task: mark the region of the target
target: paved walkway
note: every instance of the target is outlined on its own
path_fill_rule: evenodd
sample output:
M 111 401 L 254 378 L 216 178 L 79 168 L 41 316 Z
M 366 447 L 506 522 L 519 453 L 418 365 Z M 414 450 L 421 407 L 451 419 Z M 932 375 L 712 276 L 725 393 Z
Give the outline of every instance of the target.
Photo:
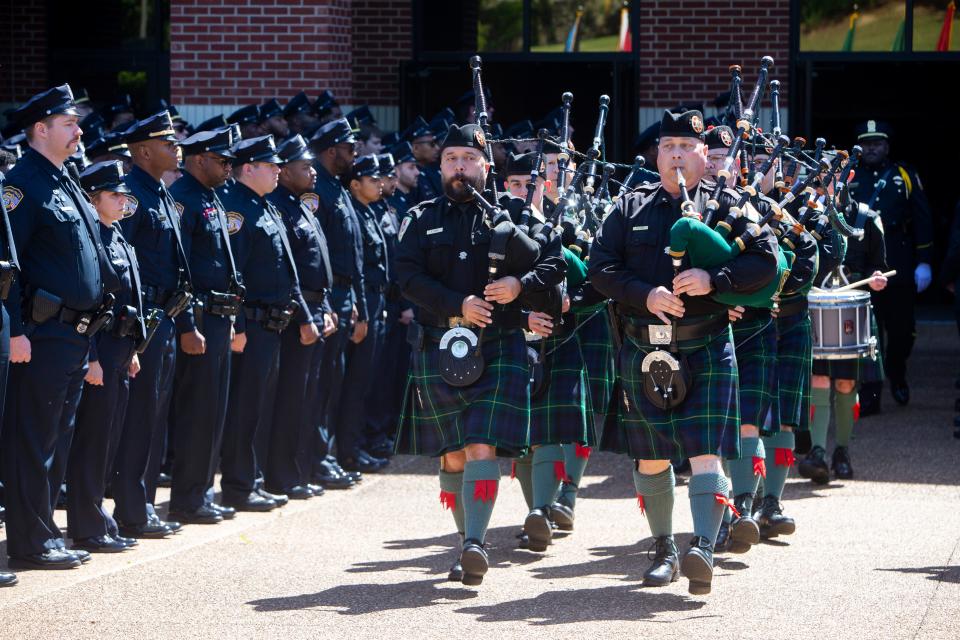
M 925 325 L 912 363 L 913 403 L 903 410 L 884 396 L 884 414 L 858 423 L 852 452 L 858 479 L 820 487 L 792 478 L 786 490 L 787 511 L 799 522 L 796 535 L 760 545 L 747 554 L 721 556 L 710 597 L 690 597 L 683 580 L 663 590 L 639 587 L 650 534 L 637 509 L 626 458 L 596 454 L 587 470 L 575 532 L 539 555 L 515 549 L 514 536 L 526 513 L 518 486 L 504 481 L 489 537 L 493 567 L 478 590 L 444 581 L 455 543 L 450 515 L 440 509 L 434 462 L 398 457 L 388 475 L 368 478 L 359 488 L 292 505 L 270 514 L 242 514 L 234 521 L 211 527 L 191 526 L 171 540 L 142 542 L 138 550 L 115 556 L 98 556 L 81 569 L 63 572 L 22 572 L 20 586 L 0 591 L 0 638 L 172 638 L 485 638 L 540 637 L 771 638 L 960 638 L 960 441 L 951 438 L 955 377 L 960 359 L 954 326 Z M 681 542 L 692 531 L 685 486 L 678 487 L 675 521 Z

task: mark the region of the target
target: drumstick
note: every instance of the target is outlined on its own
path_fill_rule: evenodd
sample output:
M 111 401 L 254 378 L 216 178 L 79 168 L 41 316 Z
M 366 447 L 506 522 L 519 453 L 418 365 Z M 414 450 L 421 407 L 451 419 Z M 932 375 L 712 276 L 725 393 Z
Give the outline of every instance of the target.
M 868 283 L 874 276 L 866 278 L 837 288 L 830 289 L 829 292 L 841 292 L 861 286 Z M 896 270 L 891 270 L 880 274 L 883 276 L 888 278 L 897 274 Z

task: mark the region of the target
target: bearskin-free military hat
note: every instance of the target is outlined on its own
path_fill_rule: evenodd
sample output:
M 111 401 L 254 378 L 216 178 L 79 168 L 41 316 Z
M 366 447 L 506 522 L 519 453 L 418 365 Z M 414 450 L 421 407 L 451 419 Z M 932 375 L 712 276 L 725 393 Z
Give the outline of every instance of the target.
M 416 159 L 413 153 L 412 147 L 409 142 L 403 141 L 389 148 L 389 152 L 394 159 L 394 160 L 397 165 L 408 162 L 416 162 Z
M 235 157 L 234 164 L 238 165 L 255 162 L 263 162 L 275 164 L 282 164 L 284 161 L 278 156 L 272 134 L 239 141 L 232 150 Z
M 453 147 L 468 147 L 484 152 L 486 148 L 486 140 L 484 132 L 478 125 L 472 124 L 468 124 L 461 126 L 452 123 L 448 129 L 446 135 L 441 144 L 441 150 Z
M 311 143 L 317 151 L 322 151 L 342 143 L 356 143 L 355 131 L 351 127 L 346 118 L 340 118 L 325 124 L 318 129 L 311 139 Z
M 864 141 L 874 139 L 889 139 L 893 132 L 890 124 L 886 122 L 877 120 L 868 120 L 856 126 L 857 141 Z
M 234 143 L 231 127 L 224 127 L 210 131 L 198 131 L 180 143 L 184 156 L 196 155 L 207 152 L 213 153 L 222 157 L 231 159 L 235 157 L 231 150 Z
M 507 158 L 505 176 L 520 175 L 530 175 L 533 170 L 537 153 L 533 152 L 518 154 L 509 154 Z M 543 164 L 542 160 L 539 168 L 542 177 Z
M 709 149 L 728 149 L 732 146 L 734 138 L 733 131 L 727 125 L 719 125 L 708 129 L 704 135 L 704 139 Z
M 13 111 L 10 118 L 21 129 L 25 129 L 37 122 L 52 115 L 80 115 L 75 106 L 73 94 L 69 84 L 63 84 L 35 95 L 22 105 Z
M 277 155 L 286 163 L 301 160 L 312 160 L 316 157 L 310 151 L 306 140 L 299 134 L 295 134 L 283 140 L 277 148 Z
M 681 113 L 676 113 L 666 110 L 662 117 L 659 137 L 693 137 L 703 140 L 704 124 L 702 112 L 698 110 L 688 110 Z
M 130 144 L 152 140 L 161 140 L 177 142 L 172 120 L 168 111 L 162 111 L 137 122 L 124 133 L 124 140 L 128 145 Z
M 80 182 L 83 189 L 88 193 L 93 193 L 97 191 L 110 191 L 120 193 L 131 193 L 123 181 L 124 174 L 122 162 L 117 160 L 108 160 L 91 165 L 82 171 L 80 175 Z

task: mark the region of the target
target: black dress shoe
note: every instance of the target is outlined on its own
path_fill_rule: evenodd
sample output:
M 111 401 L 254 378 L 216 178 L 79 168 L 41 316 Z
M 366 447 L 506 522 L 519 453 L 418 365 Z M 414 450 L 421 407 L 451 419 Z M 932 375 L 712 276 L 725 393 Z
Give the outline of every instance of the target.
M 798 466 L 800 476 L 809 479 L 815 483 L 823 485 L 828 484 L 830 480 L 830 471 L 825 459 L 825 450 L 819 446 L 814 446 L 810 452 L 801 460 Z
M 369 452 L 361 448 L 358 452 L 358 457 L 367 461 L 378 465 L 382 468 L 386 468 L 390 464 L 390 460 L 388 458 L 384 458 L 373 455 Z
M 693 595 L 702 595 L 710 593 L 713 574 L 713 546 L 707 538 L 700 536 L 694 536 L 691 540 L 690 547 L 684 556 L 680 564 L 681 573 L 689 580 L 688 592 Z
M 575 517 L 573 508 L 561 502 L 555 502 L 550 506 L 549 513 L 551 521 L 556 524 L 558 529 L 562 531 L 572 531 L 574 527 L 574 523 Z
M 480 541 L 475 539 L 469 539 L 464 542 L 463 550 L 460 557 L 460 564 L 463 571 L 462 584 L 470 586 L 476 586 L 482 583 L 483 578 L 489 567 L 489 561 L 486 553 Z
M 157 477 L 156 484 L 157 487 L 161 487 L 170 488 L 172 483 L 172 476 L 169 474 L 164 472 L 160 472 Z
M 644 574 L 643 579 L 643 586 L 658 587 L 666 586 L 679 579 L 679 558 L 678 551 L 672 536 L 660 536 L 655 539 L 654 543 L 647 552 L 648 558 L 651 559 L 651 564 Z
M 730 544 L 730 524 L 725 521 L 721 521 L 716 540 L 714 544 L 714 548 L 716 552 L 721 553 L 729 550 Z
M 324 488 L 330 490 L 343 490 L 348 489 L 354 486 L 355 482 L 346 475 L 334 471 L 328 466 L 324 465 L 320 465 L 320 470 L 311 477 L 313 481 Z
M 838 479 L 853 479 L 854 475 L 847 447 L 837 446 L 834 451 L 832 458 L 832 468 L 835 474 Z
M 733 518 L 730 524 L 729 550 L 733 553 L 746 553 L 752 545 L 758 544 L 760 540 L 759 527 L 746 505 L 747 500 L 751 498 L 751 494 L 742 494 L 735 497 L 734 505 L 740 515 Z
M 118 553 L 126 550 L 130 547 L 126 544 L 109 536 L 98 536 L 73 541 L 72 551 L 82 550 L 92 553 Z
M 360 483 L 363 479 L 362 473 L 358 470 L 350 471 L 345 470 L 339 463 L 336 457 L 328 456 L 326 461 L 330 464 L 330 468 L 335 472 L 345 476 L 355 483 Z
M 316 496 L 320 496 L 324 495 L 325 491 L 324 486 L 317 484 L 309 483 L 305 486 Z
M 134 538 L 129 538 L 118 535 L 110 536 L 115 540 L 120 542 L 124 544 L 129 548 L 138 546 L 139 542 Z
M 904 380 L 891 380 L 891 393 L 894 399 L 899 405 L 904 406 L 908 404 L 910 399 L 910 391 L 906 381 Z
M 306 487 L 307 486 L 298 485 L 279 491 L 275 491 L 271 488 L 266 491 L 272 495 L 283 495 L 287 496 L 289 500 L 308 500 L 314 496 L 313 491 Z
M 71 553 L 74 555 L 80 560 L 81 564 L 86 564 L 91 561 L 92 556 L 90 552 L 86 550 L 82 549 L 73 549 L 71 550 L 65 550 L 69 553 Z
M 266 499 L 273 500 L 279 508 L 289 503 L 289 498 L 286 494 L 280 493 L 271 493 L 261 487 L 255 490 L 257 494 Z
M 382 467 L 371 460 L 358 457 L 352 457 L 338 460 L 339 465 L 348 473 L 355 471 L 363 473 L 376 473 L 381 471 Z
M 271 499 L 265 498 L 255 492 L 251 492 L 245 499 L 237 501 L 229 500 L 224 500 L 225 504 L 232 507 L 237 511 L 256 512 L 265 512 L 270 511 L 277 507 L 277 503 Z
M 152 524 L 165 527 L 173 533 L 179 532 L 182 528 L 182 523 L 174 520 L 161 520 L 157 514 L 153 513 L 148 516 L 148 523 L 152 523 Z
M 46 551 L 42 553 L 14 557 L 10 557 L 8 564 L 10 568 L 22 569 L 60 570 L 76 568 L 82 564 L 80 558 L 75 554 L 64 549 L 57 548 Z
M 175 510 L 170 510 L 168 517 L 182 523 L 191 524 L 218 524 L 223 521 L 223 515 L 217 510 L 208 505 L 203 505 L 193 511 Z
M 523 530 L 528 537 L 528 549 L 537 552 L 543 552 L 551 542 L 552 536 L 552 528 L 546 509 L 542 508 L 536 508 L 531 511 L 526 518 L 524 523 Z
M 233 519 L 236 515 L 236 510 L 232 507 L 226 506 L 216 503 L 210 503 L 208 506 L 219 512 L 221 516 L 224 520 L 229 520 Z
M 760 532 L 760 538 L 767 539 L 783 535 L 789 535 L 795 533 L 795 520 L 782 514 L 782 506 L 779 500 L 774 496 L 765 496 L 762 502 L 760 511 L 757 520 Z
M 16 575 L 11 573 L 0 572 L 0 587 L 8 587 L 16 585 L 18 583 L 18 579 Z
M 118 523 L 119 534 L 123 537 L 137 539 L 157 539 L 169 537 L 173 533 L 169 528 L 156 522 L 149 521 L 139 525 L 131 525 Z
M 451 582 L 462 582 L 463 576 L 463 568 L 460 561 L 460 554 L 462 553 L 463 541 L 463 534 L 459 533 L 461 550 L 458 554 L 455 561 L 448 572 L 447 580 Z

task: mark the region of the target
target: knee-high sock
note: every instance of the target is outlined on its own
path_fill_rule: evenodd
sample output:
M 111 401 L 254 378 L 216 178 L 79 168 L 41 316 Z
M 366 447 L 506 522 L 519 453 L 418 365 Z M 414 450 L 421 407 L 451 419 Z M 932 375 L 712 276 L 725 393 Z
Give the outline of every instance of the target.
M 854 410 L 857 400 L 857 392 L 843 393 L 836 391 L 834 397 L 834 401 L 836 428 L 836 445 L 844 447 L 849 446 L 854 426 Z
M 725 499 L 730 488 L 730 483 L 726 477 L 718 473 L 705 473 L 691 476 L 688 489 L 695 536 L 702 536 L 712 542 L 716 540 L 725 507 L 718 498 Z
M 496 498 L 500 476 L 500 469 L 497 460 L 466 461 L 463 477 L 463 497 L 465 523 L 464 527 L 465 538 L 477 540 L 483 542 L 489 524 Z
M 831 415 L 831 389 L 818 388 L 814 387 L 811 393 L 811 404 L 814 408 L 813 414 L 810 425 L 812 444 L 821 448 L 826 449 L 828 427 Z
M 794 455 L 795 437 L 793 432 L 781 431 L 771 436 L 764 438 L 764 445 L 766 453 L 766 468 L 765 495 L 775 497 L 780 500 L 789 471 L 794 461 Z
M 587 464 L 592 451 L 591 448 L 577 443 L 562 445 L 566 469 L 569 480 L 561 484 L 558 500 L 571 508 L 575 507 L 577 493 Z
M 529 454 L 523 457 L 513 460 L 513 472 L 520 485 L 522 493 L 528 509 L 528 511 L 533 509 L 533 486 L 532 471 L 533 455 Z
M 541 445 L 533 451 L 533 502 L 534 508 L 549 506 L 553 501 L 559 489 L 561 481 L 566 479 L 566 474 L 563 451 L 559 444 Z
M 660 473 L 651 475 L 645 475 L 634 469 L 633 476 L 641 511 L 645 513 L 653 536 L 657 537 L 666 536 L 672 536 L 672 514 L 674 503 L 675 476 L 672 466 Z
M 745 515 L 749 515 L 749 511 L 753 501 L 753 497 L 758 487 L 759 479 L 765 473 L 765 465 L 763 444 L 759 438 L 755 437 L 741 438 L 741 458 L 729 461 L 731 485 L 733 497 L 748 494 L 745 505 L 746 511 Z
M 464 510 L 462 490 L 463 490 L 463 472 L 452 473 L 441 470 L 439 473 L 440 489 L 441 487 L 440 500 L 442 505 L 446 508 L 450 509 L 454 519 L 457 530 L 462 535 L 464 531 Z
M 725 508 L 723 516 L 723 522 L 729 524 L 732 522 L 733 516 L 732 512 L 729 508 Z M 721 462 L 724 474 L 729 478 L 731 472 L 729 463 L 727 459 L 723 459 Z M 732 500 L 734 496 L 729 494 L 728 497 Z M 743 451 L 743 446 L 741 443 L 741 448 Z

